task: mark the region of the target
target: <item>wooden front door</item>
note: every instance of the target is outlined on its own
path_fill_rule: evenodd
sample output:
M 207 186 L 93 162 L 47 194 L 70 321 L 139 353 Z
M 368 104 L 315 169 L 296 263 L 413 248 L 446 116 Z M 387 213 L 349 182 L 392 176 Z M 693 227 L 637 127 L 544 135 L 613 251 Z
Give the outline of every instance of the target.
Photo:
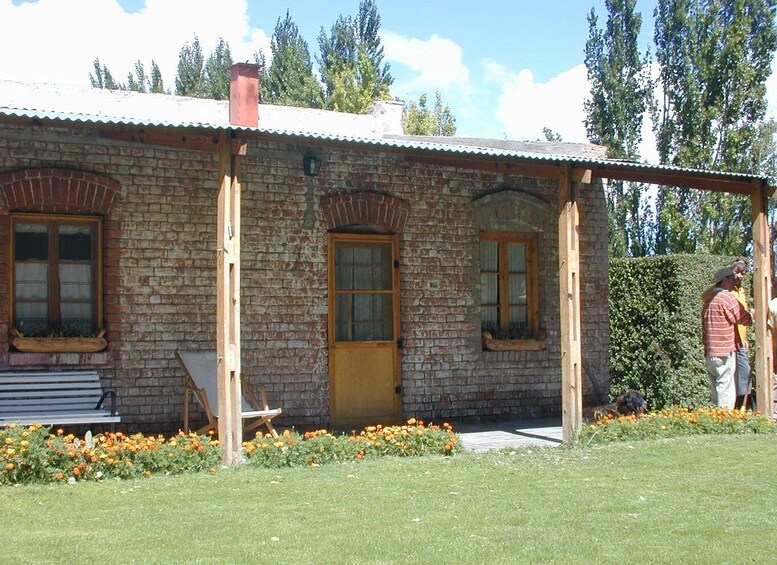
M 338 429 L 354 429 L 369 425 L 396 423 L 401 416 L 401 396 L 398 353 L 399 321 L 397 238 L 391 235 L 329 234 L 329 326 L 328 330 L 331 427 Z

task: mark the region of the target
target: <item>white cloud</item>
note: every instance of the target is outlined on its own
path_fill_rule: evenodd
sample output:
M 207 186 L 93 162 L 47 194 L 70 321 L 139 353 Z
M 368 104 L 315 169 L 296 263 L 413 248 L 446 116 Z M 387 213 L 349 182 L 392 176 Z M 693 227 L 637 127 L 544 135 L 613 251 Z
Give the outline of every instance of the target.
M 159 66 L 167 87 L 172 89 L 180 48 L 197 34 L 206 57 L 221 36 L 228 42 L 234 61 L 253 61 L 253 53 L 262 47 L 269 55 L 269 38 L 265 32 L 248 26 L 247 0 L 146 0 L 144 7 L 133 13 L 126 13 L 115 0 L 40 0 L 15 6 L 8 0 L 0 0 L 0 52 L 4 54 L 0 59 L 0 76 L 6 79 L 84 84 L 92 70 L 95 57 L 107 66 L 118 80 L 123 81 L 137 59 L 143 60 L 147 71 L 153 58 Z
M 516 75 L 490 60 L 486 65 L 488 77 L 502 81 L 501 92 L 495 114 L 502 125 L 506 136 L 513 139 L 544 139 L 543 128 L 547 127 L 560 134 L 563 140 L 569 142 L 586 142 L 586 134 L 583 122 L 584 118 L 583 101 L 588 92 L 585 66 L 581 64 L 559 74 L 545 83 L 536 83 L 531 69 L 523 69 Z
M 393 66 L 400 64 L 408 67 L 414 76 L 396 87 L 411 95 L 438 90 L 444 93 L 456 92 L 466 95 L 471 91 L 469 70 L 462 60 L 463 49 L 452 40 L 434 34 L 427 40 L 405 37 L 391 31 L 382 31 L 381 36 L 385 58 Z

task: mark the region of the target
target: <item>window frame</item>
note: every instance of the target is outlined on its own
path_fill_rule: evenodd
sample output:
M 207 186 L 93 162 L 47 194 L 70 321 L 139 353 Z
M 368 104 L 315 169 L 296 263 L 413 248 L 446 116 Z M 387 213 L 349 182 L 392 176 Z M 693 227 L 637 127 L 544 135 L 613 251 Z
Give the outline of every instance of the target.
M 22 223 L 42 224 L 48 226 L 48 248 L 49 252 L 48 269 L 48 324 L 47 333 L 61 329 L 61 319 L 59 281 L 59 266 L 58 239 L 59 227 L 68 225 L 89 226 L 93 235 L 91 252 L 92 260 L 92 328 L 95 336 L 103 327 L 103 218 L 99 216 L 29 213 L 11 213 L 9 224 L 9 239 L 10 243 L 9 256 L 9 325 L 14 328 L 16 324 L 15 310 L 16 299 L 16 224 Z
M 511 243 L 526 244 L 526 273 L 527 321 L 526 326 L 529 333 L 535 336 L 539 331 L 539 278 L 538 237 L 537 233 L 527 232 L 481 231 L 479 235 L 478 250 L 482 242 L 494 242 L 498 244 L 497 250 L 498 262 L 498 299 L 499 317 L 498 326 L 501 331 L 507 332 L 509 327 L 509 277 L 507 245 Z M 482 273 L 492 271 L 484 271 L 482 267 L 482 260 L 479 253 L 478 268 L 478 284 L 480 284 Z M 478 299 L 481 310 L 481 329 L 483 329 L 482 309 L 483 305 L 482 299 Z

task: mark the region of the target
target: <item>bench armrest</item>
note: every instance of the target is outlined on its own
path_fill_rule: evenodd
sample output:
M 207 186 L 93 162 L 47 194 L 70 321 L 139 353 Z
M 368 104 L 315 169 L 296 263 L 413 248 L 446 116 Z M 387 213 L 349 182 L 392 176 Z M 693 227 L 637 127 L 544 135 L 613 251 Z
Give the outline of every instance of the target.
M 97 403 L 95 409 L 100 409 L 102 406 L 106 398 L 110 398 L 110 412 L 112 416 L 116 416 L 116 391 L 113 389 L 109 389 L 104 392 Z

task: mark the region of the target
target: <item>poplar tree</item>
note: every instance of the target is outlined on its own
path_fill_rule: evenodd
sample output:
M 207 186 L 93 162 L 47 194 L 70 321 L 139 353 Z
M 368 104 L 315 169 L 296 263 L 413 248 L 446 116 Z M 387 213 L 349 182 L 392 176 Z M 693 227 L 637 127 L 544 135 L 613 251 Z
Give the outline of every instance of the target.
M 403 114 L 403 130 L 406 135 L 445 136 L 453 136 L 456 132 L 456 121 L 447 104 L 443 106 L 442 97 L 437 90 L 435 104 L 433 109 L 428 107 L 426 94 L 421 95 L 417 103 L 413 101 L 405 106 Z
M 204 84 L 204 59 L 199 40 L 196 34 L 191 45 L 187 42 L 181 49 L 179 53 L 179 59 L 175 81 L 175 95 L 198 97 L 202 95 L 205 91 Z
M 375 2 L 371 0 L 361 0 L 357 17 L 339 16 L 327 35 L 322 27 L 318 39 L 320 56 L 317 60 L 320 68 L 327 108 L 331 110 L 364 113 L 372 101 L 390 98 L 389 89 L 394 80 L 389 71 L 389 65 L 383 62 L 383 48 L 379 39 L 380 19 Z
M 106 65 L 100 62 L 99 58 L 95 58 L 93 65 L 95 74 L 89 73 L 89 77 L 92 87 L 96 88 L 114 90 L 123 89 L 123 86 L 115 80 Z
M 636 0 L 606 0 L 607 19 L 604 29 L 599 28 L 597 16 L 593 8 L 588 15 L 589 35 L 585 49 L 585 61 L 588 79 L 591 86 L 590 97 L 584 101 L 586 131 L 590 141 L 605 146 L 608 158 L 638 160 L 643 118 L 652 91 L 649 78 L 648 56 L 639 53 L 638 38 L 642 22 L 642 15 L 635 11 Z M 610 180 L 607 187 L 607 198 L 611 256 L 644 256 L 651 251 L 650 210 L 644 194 L 648 188 L 643 184 Z
M 150 93 L 165 93 L 164 85 L 162 76 L 159 68 L 156 62 L 152 59 L 151 64 L 150 82 L 149 89 Z
M 765 83 L 771 72 L 771 61 L 776 47 L 774 0 L 658 0 L 654 39 L 663 95 L 655 117 L 658 150 L 661 162 L 679 166 L 739 172 L 757 172 L 759 167 L 751 150 L 758 137 L 759 128 L 766 112 Z M 670 188 L 659 190 L 657 204 L 658 226 L 656 248 L 658 253 L 699 252 L 742 255 L 746 253 L 751 227 L 749 199 L 725 194 Z
M 300 36 L 298 28 L 291 18 L 287 9 L 286 17 L 278 20 L 271 41 L 272 64 L 263 79 L 262 90 L 262 100 L 268 103 L 292 106 L 315 108 L 323 108 L 323 97 L 321 89 L 313 73 L 308 45 Z
M 230 68 L 233 64 L 233 61 L 228 43 L 223 38 L 219 38 L 216 48 L 212 51 L 207 60 L 204 67 L 203 89 L 202 93 L 203 97 L 219 100 L 225 100 L 229 99 L 230 78 Z

